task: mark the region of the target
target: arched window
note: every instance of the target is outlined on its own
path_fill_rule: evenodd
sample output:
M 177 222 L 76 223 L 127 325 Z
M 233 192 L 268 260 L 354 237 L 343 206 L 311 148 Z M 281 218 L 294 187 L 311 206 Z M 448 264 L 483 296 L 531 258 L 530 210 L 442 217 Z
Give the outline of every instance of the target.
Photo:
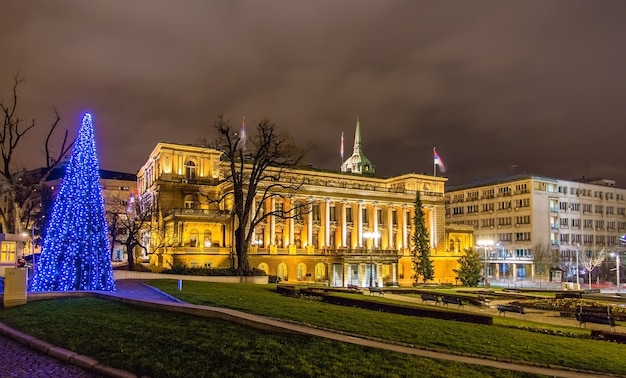
M 280 280 L 288 280 L 287 272 L 287 265 L 284 263 L 282 263 L 278 265 L 277 274 L 278 277 L 282 279 Z
M 264 263 L 260 263 L 258 266 L 258 269 L 262 270 L 267 274 L 269 274 L 269 269 L 268 264 Z
M 303 263 L 299 263 L 297 266 L 296 277 L 298 280 L 302 280 L 305 278 L 306 274 L 306 265 Z
M 212 234 L 210 230 L 209 229 L 205 229 L 203 233 L 203 246 L 206 247 L 211 247 L 212 245 Z
M 324 263 L 317 263 L 315 267 L 315 280 L 318 281 L 325 280 L 326 278 L 326 268 Z
M 190 233 L 190 247 L 197 247 L 198 245 L 198 243 L 199 233 L 197 229 L 193 228 Z
M 193 161 L 189 160 L 185 163 L 185 177 L 188 179 L 194 180 L 196 177 L 196 173 L 197 169 L 196 165 Z
M 193 209 L 194 207 L 194 199 L 192 195 L 186 195 L 184 199 L 184 207 L 187 209 Z

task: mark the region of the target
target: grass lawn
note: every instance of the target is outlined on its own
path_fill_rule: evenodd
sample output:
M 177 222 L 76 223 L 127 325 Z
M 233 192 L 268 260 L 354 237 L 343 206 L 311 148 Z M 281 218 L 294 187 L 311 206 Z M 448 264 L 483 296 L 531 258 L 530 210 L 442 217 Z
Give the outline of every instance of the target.
M 624 354 L 624 345 L 597 340 L 548 335 L 511 327 L 516 326 L 533 328 L 558 329 L 558 327 L 511 318 L 504 319 L 494 318 L 494 325 L 478 325 L 467 323 L 398 315 L 332 305 L 304 299 L 285 297 L 275 292 L 275 285 L 235 285 L 186 281 L 182 291 L 177 291 L 177 280 L 155 280 L 148 283 L 189 303 L 229 308 L 261 315 L 292 320 L 343 331 L 392 341 L 409 343 L 421 347 L 490 356 L 517 361 L 525 361 L 548 365 L 559 365 L 577 369 L 598 371 L 617 374 L 626 374 L 626 359 L 616 357 Z M 561 327 L 565 333 L 588 333 L 577 328 Z
M 216 319 L 202 318 L 188 315 L 146 310 L 116 302 L 90 298 L 37 301 L 22 306 L 0 310 L 0 321 L 54 344 L 94 358 L 106 364 L 151 377 L 333 377 L 533 377 L 535 375 L 424 358 L 305 336 L 262 331 Z M 231 297 L 236 292 L 264 293 L 257 305 L 271 297 L 267 307 L 281 306 L 281 302 L 287 298 L 271 296 L 271 292 L 264 287 L 235 285 L 208 285 L 195 288 L 203 291 L 210 290 L 213 296 L 230 297 L 237 302 L 244 301 L 247 297 Z M 320 303 L 309 303 L 320 307 L 322 317 L 333 317 L 333 311 Z M 193 288 L 186 283 L 185 293 Z M 300 300 L 308 306 L 309 302 Z

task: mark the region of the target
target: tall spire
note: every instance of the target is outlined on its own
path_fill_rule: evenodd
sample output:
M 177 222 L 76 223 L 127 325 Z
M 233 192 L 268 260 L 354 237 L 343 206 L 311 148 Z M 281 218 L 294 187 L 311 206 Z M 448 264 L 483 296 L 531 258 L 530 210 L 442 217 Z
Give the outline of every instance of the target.
M 353 155 L 362 155 L 361 132 L 360 134 L 360 118 L 357 114 L 356 125 Z
M 362 174 L 374 174 L 374 167 L 372 163 L 364 156 L 362 146 L 361 140 L 360 123 L 360 118 L 361 117 L 357 116 L 355 133 L 353 154 L 346 161 L 342 163 L 341 170 L 343 172 L 348 172 Z

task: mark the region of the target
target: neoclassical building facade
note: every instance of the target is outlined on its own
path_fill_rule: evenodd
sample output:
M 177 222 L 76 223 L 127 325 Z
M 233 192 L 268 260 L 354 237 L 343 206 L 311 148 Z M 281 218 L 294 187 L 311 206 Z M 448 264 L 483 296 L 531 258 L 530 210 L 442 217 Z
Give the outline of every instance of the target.
M 342 168 L 338 173 L 305 168 L 291 171 L 283 177 L 286 183 L 299 182 L 298 190 L 278 198 L 268 199 L 260 206 L 263 212 L 278 211 L 293 215 L 288 218 L 270 216 L 255 228 L 249 255 L 250 265 L 289 281 L 321 282 L 333 286 L 381 286 L 392 283 L 409 286 L 414 281 L 411 254 L 411 240 L 416 192 L 420 191 L 435 264 L 435 282 L 455 282 L 454 271 L 460 251 L 447 248 L 445 222 L 444 178 L 412 173 L 389 178 L 379 178 L 371 174 L 373 167 L 366 158 L 358 159 L 351 155 L 351 161 L 366 162 L 371 165 L 355 165 L 349 170 Z M 232 199 L 228 194 L 231 185 L 224 179 L 226 166 L 220 160 L 220 151 L 204 147 L 164 143 L 158 143 L 137 175 L 139 196 L 146 203 L 156 204 L 159 214 L 155 219 L 161 231 L 152 236 L 151 264 L 164 267 L 179 263 L 192 266 L 229 267 L 234 265 Z M 355 153 L 362 153 L 358 124 L 355 139 Z M 359 171 L 358 167 L 366 167 L 369 174 Z

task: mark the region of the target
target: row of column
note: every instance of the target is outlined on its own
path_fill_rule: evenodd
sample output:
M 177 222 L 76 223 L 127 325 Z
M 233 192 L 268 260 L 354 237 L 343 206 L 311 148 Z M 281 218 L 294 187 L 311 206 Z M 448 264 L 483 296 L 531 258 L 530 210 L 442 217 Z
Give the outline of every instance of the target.
M 316 249 L 326 246 L 331 248 L 340 247 L 358 247 L 362 248 L 367 247 L 363 234 L 364 230 L 363 209 L 368 208 L 371 221 L 368 226 L 369 230 L 380 233 L 378 214 L 379 205 L 367 205 L 362 202 L 356 202 L 351 207 L 356 210 L 353 214 L 356 219 L 353 229 L 356 233 L 356 242 L 354 246 L 351 240 L 347 241 L 348 225 L 346 210 L 350 205 L 345 201 L 336 202 L 340 207 L 340 214 L 338 224 L 340 232 L 340 245 L 331 245 L 331 221 L 330 216 L 331 200 L 317 201 L 320 206 L 320 230 L 323 244 L 314 246 Z M 379 239 L 372 239 L 372 247 L 377 248 L 381 246 L 385 248 L 404 248 L 408 247 L 409 228 L 408 219 L 410 215 L 408 206 L 386 206 L 386 229 Z M 301 235 L 305 246 L 313 244 L 314 224 L 313 204 L 310 204 L 307 215 L 306 233 Z M 276 237 L 276 217 L 270 216 L 267 221 L 268 229 L 263 236 L 265 245 L 273 244 Z M 285 245 L 293 244 L 295 240 L 295 221 L 292 217 L 285 220 L 286 226 L 284 230 L 287 234 Z M 401 236 L 394 235 L 393 209 L 397 210 L 395 215 L 400 217 L 397 229 Z M 276 199 L 270 198 L 268 211 L 276 208 Z M 284 210 L 289 211 L 290 202 L 286 201 Z M 257 240 L 255 236 L 252 240 Z

